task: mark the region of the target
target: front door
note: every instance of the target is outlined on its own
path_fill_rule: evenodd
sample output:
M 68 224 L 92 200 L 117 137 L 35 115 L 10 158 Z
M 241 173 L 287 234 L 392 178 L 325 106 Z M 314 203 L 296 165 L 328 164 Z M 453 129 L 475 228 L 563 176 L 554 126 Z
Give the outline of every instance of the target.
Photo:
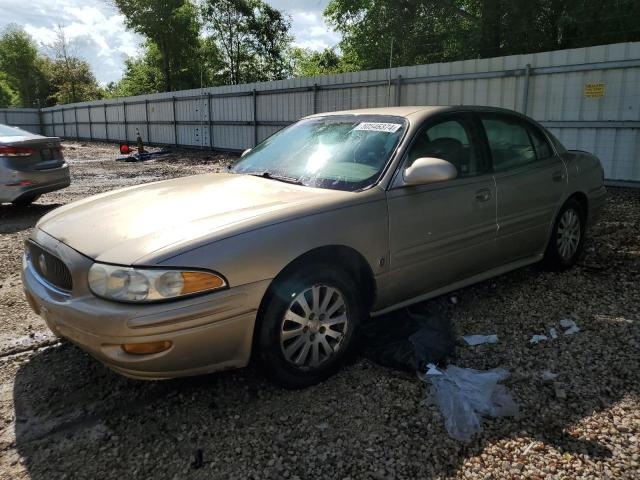
M 412 298 L 493 267 L 496 261 L 495 241 L 496 227 L 496 197 L 495 184 L 486 155 L 480 145 L 473 118 L 470 114 L 450 114 L 428 123 L 415 137 L 401 168 L 405 169 L 418 157 L 435 157 L 449 161 L 457 167 L 458 177 L 453 180 L 417 186 L 403 186 L 391 189 L 387 192 L 389 215 L 390 247 L 390 269 L 392 292 L 390 300 L 397 302 Z
M 497 192 L 497 216 L 498 230 L 496 244 L 503 264 L 543 253 L 547 243 L 553 221 L 567 183 L 567 176 L 565 164 L 554 152 L 543 133 L 534 125 L 518 117 L 506 114 L 492 114 L 480 115 L 492 156 Z

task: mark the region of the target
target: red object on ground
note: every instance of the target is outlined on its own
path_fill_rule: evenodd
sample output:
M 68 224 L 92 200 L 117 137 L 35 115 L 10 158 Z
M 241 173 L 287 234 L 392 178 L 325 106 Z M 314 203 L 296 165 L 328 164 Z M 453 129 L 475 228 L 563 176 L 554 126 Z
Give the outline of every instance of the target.
M 131 150 L 128 144 L 120 144 L 120 148 L 119 146 L 120 152 L 122 154 L 127 154 L 131 153 Z

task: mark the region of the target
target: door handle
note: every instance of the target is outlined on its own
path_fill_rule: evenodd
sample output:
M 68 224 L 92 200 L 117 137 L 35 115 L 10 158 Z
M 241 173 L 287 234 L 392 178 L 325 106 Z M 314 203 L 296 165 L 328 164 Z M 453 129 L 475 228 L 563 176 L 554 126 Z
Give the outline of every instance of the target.
M 553 173 L 552 177 L 553 181 L 557 182 L 564 181 L 565 177 L 565 176 L 564 172 L 558 171 L 557 171 Z
M 488 189 L 482 189 L 478 191 L 475 194 L 476 201 L 481 202 L 489 201 L 491 199 L 492 195 L 490 190 Z

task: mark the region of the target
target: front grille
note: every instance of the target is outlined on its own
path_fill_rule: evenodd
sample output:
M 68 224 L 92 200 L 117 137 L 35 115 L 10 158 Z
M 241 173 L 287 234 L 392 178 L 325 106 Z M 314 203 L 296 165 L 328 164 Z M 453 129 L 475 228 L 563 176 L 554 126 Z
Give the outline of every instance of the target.
M 56 287 L 63 290 L 71 291 L 72 287 L 72 276 L 67 266 L 61 260 L 40 247 L 34 243 L 28 242 L 28 247 L 31 263 L 34 269 L 42 278 Z

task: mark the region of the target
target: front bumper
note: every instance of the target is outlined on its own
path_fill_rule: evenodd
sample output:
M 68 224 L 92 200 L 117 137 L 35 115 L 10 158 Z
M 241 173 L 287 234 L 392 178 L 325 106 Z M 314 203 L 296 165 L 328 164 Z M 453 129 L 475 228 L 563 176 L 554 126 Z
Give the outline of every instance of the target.
M 246 366 L 250 358 L 256 312 L 270 281 L 263 281 L 178 301 L 145 305 L 116 303 L 100 299 L 90 293 L 86 284 L 86 273 L 92 261 L 36 228 L 34 241 L 63 260 L 72 272 L 74 283 L 72 292 L 60 291 L 40 278 L 28 261 L 24 262 L 22 273 L 23 286 L 28 302 L 35 312 L 40 315 L 55 334 L 69 340 L 115 371 L 130 377 L 145 379 L 161 379 L 193 375 Z M 140 343 L 170 340 L 173 346 L 163 352 L 146 355 L 132 355 L 121 349 L 123 343 Z
M 46 170 L 11 170 L 4 166 L 0 167 L 0 203 L 7 202 L 14 202 L 26 197 L 34 197 L 46 193 L 68 187 L 70 184 L 69 166 L 65 163 L 62 167 Z

